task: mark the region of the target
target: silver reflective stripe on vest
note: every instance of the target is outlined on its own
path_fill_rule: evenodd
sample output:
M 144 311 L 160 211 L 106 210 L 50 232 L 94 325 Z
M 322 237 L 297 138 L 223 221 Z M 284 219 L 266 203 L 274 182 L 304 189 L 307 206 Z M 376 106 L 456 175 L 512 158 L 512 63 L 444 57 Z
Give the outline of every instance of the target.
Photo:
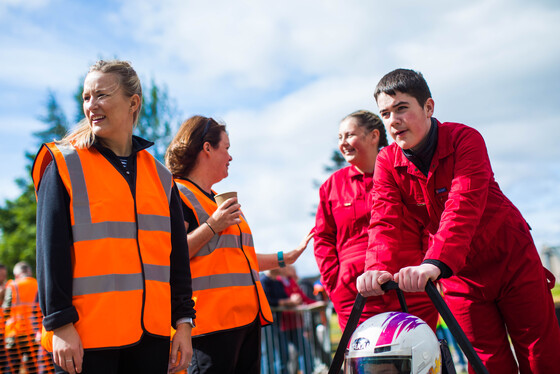
M 200 225 L 208 220 L 209 216 L 202 206 L 193 192 L 181 183 L 176 183 L 179 190 L 188 200 L 193 206 L 198 220 L 199 225 Z M 218 248 L 218 242 L 223 235 L 214 235 L 197 253 L 195 257 L 208 255 L 212 253 L 214 249 Z
M 200 203 L 194 194 L 185 186 L 180 183 L 177 183 L 178 188 L 192 204 L 198 217 L 199 225 L 207 221 L 209 216 Z
M 171 225 L 170 218 L 165 216 L 156 215 L 138 214 L 138 226 L 139 230 L 152 231 L 158 231 L 171 232 Z
M 83 168 L 78 154 L 74 147 L 66 145 L 56 145 L 63 155 L 66 162 L 70 178 L 72 191 L 72 204 L 74 215 L 74 224 L 72 227 L 74 242 L 109 238 L 126 239 L 136 239 L 137 235 L 137 231 L 136 222 L 105 221 L 105 222 L 92 223 L 89 201 Z M 171 232 L 171 228 L 170 217 L 155 215 L 138 214 L 138 229 L 148 231 L 158 231 Z M 171 192 L 172 182 L 172 175 L 163 165 L 156 160 L 156 168 L 162 185 L 167 195 L 168 202 L 169 201 Z
M 112 274 L 74 278 L 73 283 L 73 295 L 76 296 L 100 293 L 118 291 L 124 291 L 143 290 L 143 281 L 141 272 L 134 274 Z
M 82 224 L 74 224 L 72 228 L 74 242 L 78 242 L 82 241 L 108 238 L 127 239 L 136 239 L 136 222 L 123 222 L 107 221 L 105 222 Z
M 193 278 L 192 281 L 192 285 L 193 291 L 199 291 L 226 287 L 243 286 L 253 286 L 256 278 L 258 280 L 258 274 L 255 270 L 251 270 L 251 273 L 234 273 L 218 274 Z
M 260 281 L 259 273 L 256 270 L 252 269 L 251 270 L 251 274 L 255 283 L 257 282 L 261 282 Z
M 154 158 L 155 163 L 157 172 L 160 180 L 165 191 L 167 198 L 168 203 L 170 203 L 172 186 L 173 184 L 173 177 L 170 171 L 160 162 L 156 159 Z
M 229 236 L 229 235 L 224 234 L 222 235 L 215 235 L 211 238 L 209 242 L 204 245 L 193 257 L 197 257 L 209 255 L 210 254 L 219 247 L 219 242 L 222 237 Z
M 196 253 L 194 257 L 199 257 L 209 255 L 213 253 L 217 248 L 240 248 L 239 240 L 237 235 L 229 234 L 222 234 L 220 235 L 216 235 L 205 245 Z
M 194 257 L 204 256 L 208 255 L 218 248 L 240 248 L 239 235 L 229 234 L 223 234 L 218 236 L 213 237 L 211 241 L 202 247 L 200 251 Z M 253 247 L 253 239 L 252 235 L 246 233 L 242 233 L 242 245 L 245 246 Z
M 75 225 L 87 224 L 91 224 L 91 216 L 89 206 L 89 200 L 83 170 L 79 156 L 74 147 L 67 145 L 57 145 L 57 147 L 61 152 L 66 162 L 72 187 L 74 219 Z
M 162 282 L 169 283 L 170 279 L 170 266 L 159 265 L 145 264 L 143 265 L 145 277 L 146 280 L 158 281 Z

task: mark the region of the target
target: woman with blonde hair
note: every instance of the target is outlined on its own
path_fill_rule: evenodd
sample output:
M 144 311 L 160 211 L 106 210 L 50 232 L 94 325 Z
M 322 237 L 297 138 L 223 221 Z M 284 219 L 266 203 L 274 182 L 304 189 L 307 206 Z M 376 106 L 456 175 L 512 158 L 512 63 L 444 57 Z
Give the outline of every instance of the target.
M 187 245 L 178 192 L 169 171 L 146 151 L 153 143 L 132 135 L 141 108 L 142 92 L 139 78 L 128 61 L 102 61 L 92 65 L 85 79 L 82 98 L 85 117 L 76 129 L 60 141 L 44 144 L 38 152 L 32 171 L 37 197 L 37 267 L 40 306 L 44 316 L 42 344 L 52 355 L 57 373 L 163 373 L 180 371 L 187 366 L 192 354 L 190 331 L 194 315 Z M 170 354 L 169 342 L 172 325 L 176 330 Z
M 296 249 L 286 253 L 266 254 L 256 253 L 250 228 L 240 208 L 237 197 L 230 198 L 217 205 L 213 185 L 228 176 L 228 168 L 232 158 L 229 153 L 230 142 L 225 126 L 210 118 L 194 115 L 183 123 L 169 146 L 166 155 L 166 163 L 175 178 L 183 204 L 183 210 L 190 256 L 197 321 L 192 331 L 193 339 L 193 359 L 188 374 L 215 373 L 225 374 L 229 373 L 260 374 L 261 327 L 272 322 L 272 315 L 259 278 L 259 271 L 280 267 L 294 263 L 306 247 L 313 234 L 309 233 Z

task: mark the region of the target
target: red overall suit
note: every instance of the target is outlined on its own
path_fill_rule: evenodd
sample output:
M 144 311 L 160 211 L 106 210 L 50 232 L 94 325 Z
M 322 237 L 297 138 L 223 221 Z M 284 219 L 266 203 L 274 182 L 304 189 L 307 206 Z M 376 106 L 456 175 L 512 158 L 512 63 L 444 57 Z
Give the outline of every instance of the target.
M 477 131 L 462 124 L 450 123 L 438 124 L 438 141 L 427 178 L 410 162 L 395 143 L 382 150 L 378 156 L 374 177 L 374 195 L 366 269 L 379 270 L 376 264 L 391 260 L 400 243 L 403 216 L 412 217 L 430 233 L 430 244 L 424 258 L 438 260 L 450 267 L 455 276 L 442 281 L 446 299 L 453 313 L 490 373 L 517 373 L 517 365 L 509 346 L 507 334 L 511 337 L 521 373 L 553 373 L 560 368 L 560 329 L 556 319 L 550 289 L 554 284 L 554 277 L 542 265 L 527 224 L 515 206 L 504 196 L 494 178 L 484 141 Z
M 336 311 L 341 329 L 345 328 L 357 294 L 356 278 L 363 273 L 368 239 L 367 229 L 371 213 L 373 198 L 371 194 L 372 186 L 372 175 L 363 175 L 352 166 L 334 172 L 320 188 L 320 203 L 317 210 L 314 243 L 314 252 L 321 275 L 321 281 Z M 427 240 L 425 235 L 420 235 L 421 230 L 415 220 L 403 219 L 402 239 L 399 252 L 392 257 L 391 261 L 383 261 L 378 264 L 384 270 L 394 273 L 404 266 L 421 264 L 424 254 L 418 250 Z M 405 295 L 410 314 L 416 315 L 428 323 L 435 332 L 437 320 L 437 312 L 426 294 L 410 294 Z M 360 323 L 376 314 L 389 311 L 401 311 L 395 291 L 384 295 L 369 298 L 361 315 Z

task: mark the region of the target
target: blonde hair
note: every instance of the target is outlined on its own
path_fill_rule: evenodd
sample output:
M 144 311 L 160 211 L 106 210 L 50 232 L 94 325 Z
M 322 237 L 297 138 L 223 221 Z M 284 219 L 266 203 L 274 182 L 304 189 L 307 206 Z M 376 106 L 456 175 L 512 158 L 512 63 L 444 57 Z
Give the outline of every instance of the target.
M 88 74 L 92 72 L 111 73 L 116 75 L 118 80 L 118 87 L 122 87 L 125 96 L 130 97 L 136 94 L 140 97 L 140 103 L 137 109 L 133 114 L 133 124 L 135 127 L 138 122 L 142 104 L 142 89 L 140 80 L 137 74 L 128 61 L 116 60 L 99 60 L 89 68 Z M 70 143 L 79 148 L 88 148 L 92 146 L 96 139 L 88 120 L 84 117 L 59 143 L 66 144 Z

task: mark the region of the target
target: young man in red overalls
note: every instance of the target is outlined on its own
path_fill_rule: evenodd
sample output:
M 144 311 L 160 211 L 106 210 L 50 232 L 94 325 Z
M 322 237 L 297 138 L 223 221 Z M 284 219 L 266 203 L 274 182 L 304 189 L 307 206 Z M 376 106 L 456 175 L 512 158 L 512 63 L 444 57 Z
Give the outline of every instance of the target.
M 542 265 L 527 224 L 515 206 L 505 197 L 495 180 L 483 138 L 475 129 L 456 123 L 441 123 L 433 118 L 434 102 L 422 74 L 410 70 L 399 69 L 385 75 L 378 84 L 374 95 L 385 127 L 395 142 L 381 151 L 378 157 L 374 174 L 374 195 L 365 268 L 366 272 L 358 278 L 357 288 L 365 296 L 384 294 L 379 285 L 390 279 L 397 281 L 401 289 L 408 292 L 423 292 L 428 279 L 442 278 L 447 303 L 490 373 L 553 373 L 560 368 L 560 328 L 556 319 L 550 288 L 554 286 L 554 277 Z M 401 219 L 403 215 L 413 216 L 430 234 L 430 243 L 421 265 L 403 268 L 394 275 L 378 269 L 377 264 L 390 260 L 399 247 Z M 515 351 L 515 358 L 511 350 L 508 334 Z

